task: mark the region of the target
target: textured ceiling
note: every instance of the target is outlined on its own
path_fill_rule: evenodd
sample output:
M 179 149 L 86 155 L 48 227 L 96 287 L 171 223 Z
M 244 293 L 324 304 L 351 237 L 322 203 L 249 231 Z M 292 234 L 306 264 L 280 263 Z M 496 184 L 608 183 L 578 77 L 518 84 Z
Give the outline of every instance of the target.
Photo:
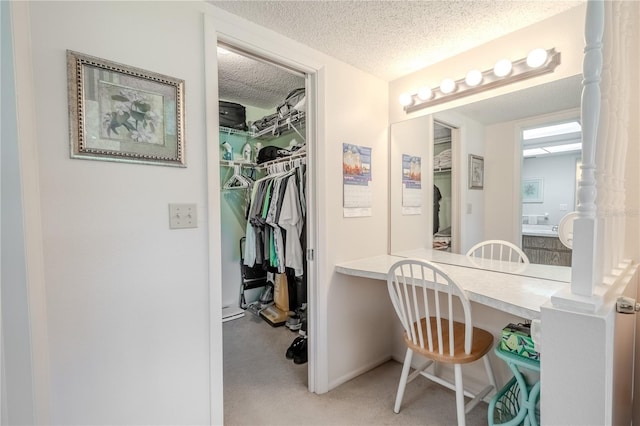
M 213 5 L 293 39 L 385 80 L 390 81 L 557 14 L 585 2 L 564 0 L 558 1 L 543 0 L 531 1 L 518 0 L 502 1 L 475 0 L 420 1 L 226 1 L 208 0 Z
M 482 0 L 442 1 L 229 1 L 207 0 L 213 5 L 291 38 L 374 75 L 389 81 L 397 78 L 579 5 L 585 1 L 518 0 L 504 1 Z M 292 89 L 304 86 L 304 79 L 272 65 L 232 53 L 225 55 L 218 53 L 220 98 L 265 109 L 274 109 Z M 485 124 L 518 119 L 548 112 L 551 104 L 556 111 L 580 106 L 580 79 L 576 78 L 530 89 L 521 95 L 515 94 L 462 107 L 460 111 Z
M 232 52 L 222 54 L 218 48 L 218 74 L 219 96 L 222 99 L 263 109 L 274 109 L 283 102 L 287 94 L 293 89 L 305 87 L 305 81 L 303 77 L 286 71 L 278 67 Z

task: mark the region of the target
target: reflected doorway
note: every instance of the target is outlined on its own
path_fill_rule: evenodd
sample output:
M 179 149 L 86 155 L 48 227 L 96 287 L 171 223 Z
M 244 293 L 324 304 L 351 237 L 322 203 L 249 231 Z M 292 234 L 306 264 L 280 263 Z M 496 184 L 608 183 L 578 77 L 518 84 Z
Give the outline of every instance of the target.
M 456 129 L 441 122 L 434 121 L 433 169 L 433 248 L 439 250 L 451 252 L 454 244 L 452 236 L 453 222 L 454 189 L 453 180 L 454 173 L 453 154 L 453 136 Z
M 552 122 L 523 129 L 521 133 L 522 149 L 522 186 L 521 190 L 522 212 L 522 247 L 531 263 L 566 266 L 571 266 L 571 250 L 562 244 L 558 236 L 558 226 L 560 221 L 566 214 L 576 209 L 576 169 L 581 157 L 581 130 L 579 119 Z

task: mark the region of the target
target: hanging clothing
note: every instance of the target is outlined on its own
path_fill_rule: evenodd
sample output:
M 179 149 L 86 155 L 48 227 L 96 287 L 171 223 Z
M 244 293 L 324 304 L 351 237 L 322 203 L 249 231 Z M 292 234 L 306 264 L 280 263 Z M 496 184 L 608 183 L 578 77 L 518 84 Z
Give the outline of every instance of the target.
M 295 276 L 302 276 L 304 259 L 300 237 L 302 232 L 304 219 L 298 195 L 298 188 L 295 177 L 291 177 L 288 181 L 281 208 L 281 213 L 279 219 L 278 224 L 285 232 L 287 236 L 285 250 L 286 255 L 285 266 L 294 269 Z
M 260 264 L 268 271 L 283 273 L 290 269 L 297 278 L 304 275 L 304 251 L 301 240 L 305 220 L 304 195 L 304 179 L 306 167 L 302 164 L 288 171 L 273 174 L 256 181 L 251 194 L 251 202 L 247 214 L 246 241 L 244 257 L 244 263 L 249 266 Z

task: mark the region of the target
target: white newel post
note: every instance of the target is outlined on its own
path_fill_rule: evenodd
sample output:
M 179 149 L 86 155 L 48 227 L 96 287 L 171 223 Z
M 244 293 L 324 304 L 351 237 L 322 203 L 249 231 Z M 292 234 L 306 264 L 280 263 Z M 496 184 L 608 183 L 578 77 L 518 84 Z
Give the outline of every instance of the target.
M 583 65 L 583 85 L 581 113 L 583 142 L 582 151 L 581 179 L 578 184 L 578 216 L 573 226 L 573 245 L 571 294 L 588 297 L 592 296 L 596 282 L 600 282 L 602 267 L 602 256 L 598 256 L 597 241 L 596 176 L 596 138 L 600 114 L 601 99 L 600 82 L 603 61 L 602 50 L 602 41 L 604 26 L 604 3 L 600 1 L 590 1 L 587 8 L 585 30 L 585 55 Z

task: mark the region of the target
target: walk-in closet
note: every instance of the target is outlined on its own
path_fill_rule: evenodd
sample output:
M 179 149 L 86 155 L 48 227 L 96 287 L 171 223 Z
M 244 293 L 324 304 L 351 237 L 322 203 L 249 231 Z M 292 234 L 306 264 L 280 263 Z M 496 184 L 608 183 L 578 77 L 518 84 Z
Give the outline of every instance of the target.
M 240 409 L 246 404 L 257 383 L 264 385 L 264 391 L 284 380 L 293 390 L 307 391 L 307 264 L 306 260 L 307 206 L 307 155 L 306 114 L 307 110 L 306 79 L 304 74 L 250 55 L 225 45 L 218 45 L 219 122 L 222 253 L 222 290 L 223 312 L 225 411 Z
M 445 251 L 451 251 L 452 243 L 452 128 L 434 120 L 434 127 L 433 176 L 434 188 L 433 201 L 434 205 L 433 222 L 433 248 Z

